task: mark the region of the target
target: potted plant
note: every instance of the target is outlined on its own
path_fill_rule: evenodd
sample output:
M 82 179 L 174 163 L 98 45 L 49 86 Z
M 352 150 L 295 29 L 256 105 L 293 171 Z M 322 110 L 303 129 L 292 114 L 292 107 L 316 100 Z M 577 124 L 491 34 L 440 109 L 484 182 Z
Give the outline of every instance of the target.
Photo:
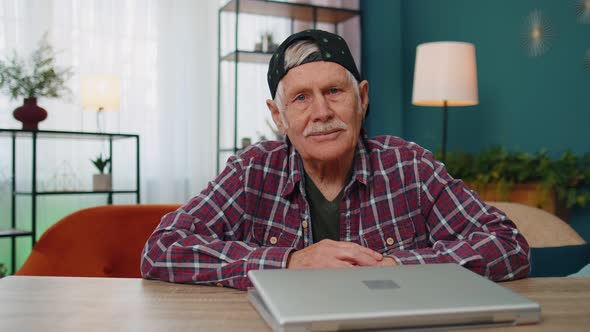
M 102 154 L 91 160 L 94 165 L 99 172 L 99 174 L 93 174 L 93 191 L 110 191 L 112 188 L 112 176 L 110 172 L 105 174 L 104 172 L 106 167 L 110 165 L 110 158 L 103 158 Z
M 456 152 L 448 153 L 446 159 L 446 168 L 453 177 L 462 179 L 485 200 L 492 201 L 508 201 L 517 202 L 541 208 L 566 220 L 569 209 L 575 206 L 585 207 L 590 200 L 590 193 L 587 189 L 590 185 L 590 153 L 580 158 L 571 152 L 566 152 L 559 158 L 554 160 L 550 158 L 547 152 L 543 150 L 533 154 L 516 152 L 512 153 L 507 152 L 503 147 L 496 147 L 484 150 L 477 154 L 471 154 L 464 152 Z
M 58 68 L 55 63 L 55 54 L 47 39 L 46 33 L 39 42 L 39 46 L 31 55 L 30 61 L 26 61 L 18 56 L 19 55 L 15 52 L 4 61 L 0 60 L 0 90 L 4 90 L 10 95 L 11 99 L 23 98 L 23 105 L 15 109 L 13 114 L 16 119 L 22 122 L 24 130 L 37 130 L 39 122 L 44 120 L 47 116 L 47 112 L 36 104 L 39 97 L 59 98 L 70 92 L 66 85 L 67 80 L 71 77 L 73 73 L 70 68 Z
M 2 278 L 6 276 L 8 272 L 7 268 L 6 267 L 3 263 L 0 263 L 0 278 Z

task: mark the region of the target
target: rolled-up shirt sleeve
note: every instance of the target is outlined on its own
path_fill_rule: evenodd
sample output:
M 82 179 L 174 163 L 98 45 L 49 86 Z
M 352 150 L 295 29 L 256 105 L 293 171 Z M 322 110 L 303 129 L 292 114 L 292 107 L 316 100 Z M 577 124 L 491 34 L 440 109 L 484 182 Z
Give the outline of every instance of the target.
M 246 241 L 250 227 L 244 221 L 244 189 L 241 163 L 232 157 L 224 171 L 197 196 L 176 211 L 166 214 L 145 244 L 141 258 L 141 273 L 144 278 L 165 280 L 171 282 L 205 284 L 216 284 L 243 289 L 251 286 L 247 274 L 248 270 L 259 269 L 286 268 L 288 254 L 295 249 L 288 247 L 262 247 L 251 241 Z
M 530 269 L 528 244 L 513 222 L 501 211 L 481 201 L 477 194 L 466 186 L 461 180 L 453 179 L 447 172 L 443 164 L 435 160 L 430 152 L 425 151 L 420 159 L 419 167 L 421 187 L 419 191 L 420 210 L 426 222 L 430 247 L 410 250 L 400 250 L 393 253 L 394 258 L 401 264 L 444 263 L 456 263 L 490 279 L 496 281 L 508 280 L 526 277 Z

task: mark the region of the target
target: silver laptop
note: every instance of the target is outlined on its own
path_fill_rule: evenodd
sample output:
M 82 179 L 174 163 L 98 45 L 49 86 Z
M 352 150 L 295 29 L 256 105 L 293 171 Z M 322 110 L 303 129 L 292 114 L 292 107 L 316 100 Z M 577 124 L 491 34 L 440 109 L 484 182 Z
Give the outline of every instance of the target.
M 540 305 L 456 264 L 428 264 L 388 267 L 305 270 L 252 270 L 247 274 L 255 287 L 248 290 L 249 300 L 271 328 L 275 331 L 318 331 L 372 329 L 386 329 L 421 330 L 462 327 L 474 327 L 494 325 L 513 325 L 539 322 L 540 316 Z

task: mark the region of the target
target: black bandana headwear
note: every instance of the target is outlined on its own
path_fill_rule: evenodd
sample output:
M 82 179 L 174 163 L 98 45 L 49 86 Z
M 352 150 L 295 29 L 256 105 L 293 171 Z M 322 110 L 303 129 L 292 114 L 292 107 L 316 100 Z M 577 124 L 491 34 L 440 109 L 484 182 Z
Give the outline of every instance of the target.
M 274 52 L 269 64 L 267 79 L 271 94 L 274 100 L 279 81 L 289 72 L 284 67 L 284 58 L 286 49 L 295 42 L 301 40 L 313 40 L 321 52 L 316 52 L 307 57 L 301 64 L 317 61 L 328 61 L 336 63 L 347 69 L 355 77 L 358 82 L 361 82 L 361 77 L 357 69 L 355 62 L 345 40 L 341 37 L 335 34 L 321 30 L 304 30 L 304 31 L 296 33 L 287 38 Z

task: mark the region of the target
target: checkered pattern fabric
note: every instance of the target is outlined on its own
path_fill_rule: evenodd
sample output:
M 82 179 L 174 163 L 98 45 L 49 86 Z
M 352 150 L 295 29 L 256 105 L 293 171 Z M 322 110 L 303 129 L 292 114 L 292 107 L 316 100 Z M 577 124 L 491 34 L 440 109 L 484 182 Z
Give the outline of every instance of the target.
M 529 248 L 527 242 L 511 221 L 499 210 L 486 204 L 460 180 L 453 179 L 446 171 L 443 164 L 435 160 L 430 152 L 413 143 L 391 136 L 384 136 L 368 139 L 363 134 L 358 142 L 352 179 L 346 184 L 340 207 L 340 239 L 357 243 L 394 258 L 401 264 L 445 263 L 450 262 L 459 264 L 494 281 L 522 278 L 529 274 Z M 313 244 L 308 203 L 305 198 L 302 160 L 289 142 L 266 141 L 252 146 L 230 159 L 222 173 L 199 194 L 178 210 L 165 215 L 145 245 L 140 265 L 143 277 L 183 283 L 210 283 L 243 289 L 251 286 L 246 273 L 252 269 L 286 268 L 289 253 Z M 310 226 L 302 227 L 303 221 Z

